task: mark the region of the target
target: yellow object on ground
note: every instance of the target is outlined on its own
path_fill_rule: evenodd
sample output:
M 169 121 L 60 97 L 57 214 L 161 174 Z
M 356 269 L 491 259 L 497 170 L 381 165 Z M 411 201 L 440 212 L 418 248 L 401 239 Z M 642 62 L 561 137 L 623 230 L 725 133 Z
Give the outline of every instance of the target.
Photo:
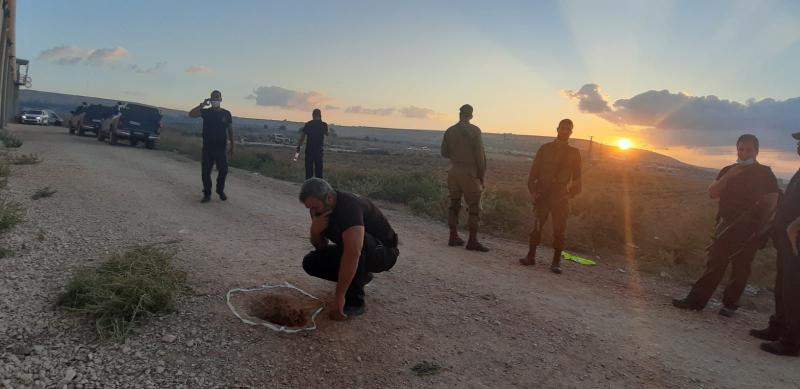
M 589 266 L 593 266 L 597 264 L 596 262 L 585 258 L 583 258 L 574 254 L 566 252 L 562 252 L 562 258 L 568 260 L 575 262 L 581 265 Z

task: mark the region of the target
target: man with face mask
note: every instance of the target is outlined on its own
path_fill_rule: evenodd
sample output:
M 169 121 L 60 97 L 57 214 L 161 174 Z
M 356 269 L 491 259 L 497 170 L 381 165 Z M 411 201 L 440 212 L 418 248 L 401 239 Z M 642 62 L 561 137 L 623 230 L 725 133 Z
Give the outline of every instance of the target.
M 537 248 L 541 241 L 541 232 L 548 218 L 552 215 L 553 239 L 553 247 L 554 251 L 550 269 L 553 273 L 561 274 L 560 262 L 565 243 L 565 238 L 569 208 L 569 200 L 578 195 L 582 191 L 581 172 L 581 158 L 579 150 L 568 143 L 573 130 L 573 122 L 569 119 L 562 119 L 559 124 L 557 130 L 557 138 L 552 142 L 542 145 L 537 152 L 531 167 L 528 180 L 528 188 L 533 200 L 534 216 L 534 226 L 529 238 L 529 253 L 518 261 L 525 266 L 535 265 Z
M 479 242 L 477 236 L 480 221 L 481 199 L 485 181 L 486 165 L 486 157 L 480 128 L 470 122 L 473 117 L 473 107 L 466 103 L 460 109 L 459 122 L 446 130 L 441 146 L 441 155 L 450 160 L 450 167 L 447 178 L 450 201 L 448 220 L 450 229 L 449 246 L 453 247 L 464 245 L 464 241 L 458 234 L 458 223 L 463 197 L 468 207 L 468 223 L 469 237 L 465 247 L 468 250 L 488 253 L 489 249 Z
M 759 146 L 758 140 L 754 135 L 744 134 L 737 141 L 737 162 L 722 169 L 708 190 L 710 197 L 719 201 L 718 206 L 717 222 L 711 243 L 707 249 L 708 258 L 705 272 L 694 285 L 688 296 L 683 299 L 672 300 L 675 307 L 688 310 L 702 310 L 706 305 L 724 276 L 729 263 L 732 263 L 731 279 L 723 294 L 723 305 L 718 314 L 728 317 L 732 316 L 738 308 L 738 301 L 746 286 L 751 270 L 751 265 L 757 250 L 765 245 L 779 195 L 777 180 L 770 168 L 757 162 Z
M 311 178 L 303 184 L 298 198 L 309 210 L 311 218 L 310 240 L 315 250 L 306 255 L 303 261 L 303 268 L 310 275 L 337 283 L 330 317 L 335 320 L 344 320 L 350 316 L 357 316 L 365 313 L 364 286 L 372 280 L 372 273 L 388 271 L 393 267 L 399 254 L 398 247 L 398 237 L 383 214 L 369 199 L 347 192 L 334 190 L 325 180 L 318 178 Z
M 749 333 L 755 337 L 770 342 L 761 344 L 761 349 L 773 354 L 797 357 L 800 353 L 800 302 L 800 255 L 798 255 L 798 236 L 800 232 L 800 170 L 792 177 L 780 202 L 776 214 L 773 230 L 773 239 L 777 252 L 777 272 L 775 286 L 775 312 L 770 319 L 768 328 L 761 330 L 753 330 Z M 795 140 L 800 141 L 800 136 L 800 132 L 792 134 Z M 800 154 L 800 142 L 797 142 L 797 153 Z
M 232 125 L 232 117 L 230 112 L 220 107 L 222 99 L 221 92 L 214 90 L 211 94 L 210 98 L 205 100 L 189 112 L 189 116 L 193 118 L 202 117 L 203 121 L 202 134 L 203 138 L 202 159 L 202 171 L 203 197 L 201 202 L 206 203 L 210 201 L 212 187 L 211 174 L 212 168 L 216 164 L 218 170 L 216 191 L 222 201 L 228 200 L 225 191 L 225 181 L 228 170 L 228 158 L 233 158 L 234 148 L 234 137 Z

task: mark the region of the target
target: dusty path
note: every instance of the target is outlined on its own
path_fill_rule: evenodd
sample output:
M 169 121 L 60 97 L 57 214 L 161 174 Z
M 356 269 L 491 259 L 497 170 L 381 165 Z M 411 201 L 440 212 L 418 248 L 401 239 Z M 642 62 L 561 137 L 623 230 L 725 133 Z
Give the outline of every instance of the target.
M 199 164 L 172 153 L 105 145 L 93 139 L 68 136 L 64 128 L 13 127 L 25 142 L 20 152 L 39 154 L 45 162 L 15 168 L 5 195 L 27 205 L 27 221 L 0 240 L 17 254 L 0 262 L 0 382 L 15 387 L 25 384 L 58 385 L 71 368 L 77 375 L 71 382 L 91 386 L 284 387 L 636 387 L 796 387 L 800 381 L 798 360 L 770 356 L 758 351 L 758 341 L 747 336 L 748 329 L 766 324 L 766 315 L 746 310 L 733 320 L 719 317 L 712 309 L 700 314 L 680 312 L 668 306 L 669 299 L 685 287 L 609 266 L 582 268 L 568 263 L 561 277 L 550 274 L 544 265 L 521 269 L 514 259 L 526 251 L 522 245 L 494 239 L 486 241 L 495 250 L 486 256 L 446 247 L 446 227 L 385 204 L 388 215 L 401 237 L 401 257 L 392 272 L 379 274 L 368 288 L 368 314 L 346 323 L 334 323 L 322 318 L 318 332 L 302 335 L 281 335 L 243 325 L 230 314 L 222 299 L 229 288 L 290 281 L 319 296 L 328 296 L 333 285 L 304 275 L 299 263 L 307 249 L 307 213 L 296 199 L 297 186 L 234 169 L 229 177 L 229 201 L 200 204 Z M 179 240 L 179 266 L 187 272 L 195 293 L 181 299 L 178 313 L 150 322 L 124 344 L 96 343 L 91 327 L 51 306 L 70 273 L 127 244 Z M 409 368 L 426 359 L 445 367 L 439 374 L 419 378 Z M 59 191 L 51 198 L 31 202 L 29 195 L 47 185 Z M 163 343 L 162 334 L 177 335 L 176 343 Z

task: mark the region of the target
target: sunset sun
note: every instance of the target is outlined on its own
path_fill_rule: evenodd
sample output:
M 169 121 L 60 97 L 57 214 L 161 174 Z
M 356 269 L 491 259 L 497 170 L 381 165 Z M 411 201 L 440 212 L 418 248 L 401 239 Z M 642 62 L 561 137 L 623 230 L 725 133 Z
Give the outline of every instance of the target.
M 631 148 L 633 146 L 633 142 L 630 139 L 624 138 L 617 140 L 617 145 L 619 149 L 623 150 L 627 150 Z

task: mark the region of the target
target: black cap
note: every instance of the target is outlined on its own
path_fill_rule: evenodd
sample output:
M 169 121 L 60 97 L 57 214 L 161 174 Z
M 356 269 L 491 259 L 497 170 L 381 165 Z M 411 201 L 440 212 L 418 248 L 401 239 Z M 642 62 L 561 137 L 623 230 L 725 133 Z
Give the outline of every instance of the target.
M 797 132 L 792 134 L 792 137 L 797 140 L 800 140 L 800 132 Z
M 467 115 L 472 115 L 473 113 L 473 107 L 471 106 L 472 105 L 466 104 L 460 107 L 460 114 Z

